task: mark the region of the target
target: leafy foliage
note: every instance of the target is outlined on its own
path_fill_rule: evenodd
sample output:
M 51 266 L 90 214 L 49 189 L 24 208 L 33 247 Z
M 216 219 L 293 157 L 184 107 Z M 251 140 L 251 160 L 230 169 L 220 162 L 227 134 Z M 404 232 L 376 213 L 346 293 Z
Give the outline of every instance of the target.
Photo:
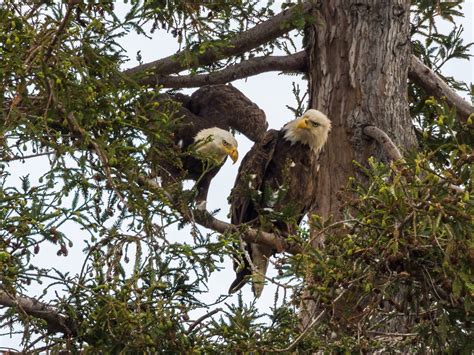
M 170 136 L 179 119 L 171 106 L 162 107 L 155 99 L 161 90 L 141 87 L 120 72 L 129 55 L 120 45 L 118 40 L 132 30 L 146 37 L 156 30 L 168 31 L 190 50 L 188 59 L 209 47 L 219 50 L 231 36 L 274 15 L 274 2 L 242 1 L 130 1 L 126 15 L 116 15 L 113 1 L 32 2 L 28 5 L 6 0 L 0 7 L 0 164 L 0 289 L 11 294 L 28 293 L 32 286 L 41 285 L 39 300 L 50 304 L 74 321 L 74 336 L 61 338 L 50 332 L 46 323 L 14 308 L 6 309 L 1 318 L 2 330 L 22 333 L 24 350 L 32 350 L 40 340 L 50 350 L 130 352 L 155 351 L 175 353 L 232 351 L 248 352 L 290 350 L 364 351 L 432 348 L 449 351 L 468 351 L 473 297 L 472 267 L 474 227 L 472 125 L 457 122 L 454 111 L 412 84 L 410 88 L 411 112 L 419 134 L 421 151 L 389 166 L 371 160 L 369 168 L 361 166 L 369 184 L 351 181 L 344 195 L 347 219 L 344 223 L 322 224 L 316 216 L 310 221 L 332 236 L 323 250 L 307 247 L 310 236 L 305 228 L 293 239 L 305 246 L 305 253 L 276 260 L 279 275 L 276 280 L 288 294 L 275 294 L 275 303 L 269 314 L 263 314 L 252 304 L 226 302 L 226 296 L 205 304 L 199 296 L 207 290 L 211 274 L 220 270 L 223 258 L 232 254 L 237 235 L 217 235 L 198 228 L 187 213 L 193 202 L 189 193 L 180 189 L 171 194 L 158 186 L 143 185 L 138 177 L 151 175 L 150 151 L 154 144 L 164 148 L 160 153 L 179 165 L 180 153 L 169 148 Z M 440 16 L 454 23 L 462 2 L 413 1 L 413 51 L 437 72 L 452 58 L 466 58 L 470 44 L 461 43 L 461 28 L 454 28 L 449 34 L 438 33 L 435 19 Z M 317 281 L 315 291 L 322 320 L 302 331 L 297 313 L 308 273 Z M 47 268 L 39 266 L 38 258 L 47 257 L 51 247 L 67 262 L 82 241 L 75 234 L 86 237 L 81 271 L 73 275 L 53 265 Z M 290 53 L 294 48 L 293 39 L 284 37 L 245 53 L 246 58 L 259 53 L 269 54 L 278 48 Z M 188 228 L 190 239 L 178 242 L 169 239 L 171 228 Z M 33 172 L 18 177 L 14 172 L 22 166 L 45 168 L 38 180 Z M 237 62 L 243 58 L 231 58 L 197 71 L 208 71 Z M 300 112 L 305 96 L 294 86 L 298 107 L 291 110 Z M 301 30 L 309 19 L 298 15 L 294 20 Z M 459 90 L 468 88 L 448 77 L 448 83 Z M 454 192 L 449 183 L 464 188 L 463 193 Z M 204 314 L 203 318 L 191 321 L 195 314 Z
M 312 268 L 322 308 L 331 312 L 333 318 L 328 327 L 342 337 L 337 342 L 343 341 L 343 333 L 353 339 L 355 333 L 368 337 L 357 345 L 362 350 L 369 350 L 375 346 L 372 341 L 374 334 L 393 336 L 399 341 L 406 340 L 411 347 L 416 346 L 457 351 L 468 349 L 469 316 L 472 312 L 473 293 L 472 274 L 472 239 L 473 231 L 472 164 L 465 161 L 462 168 L 469 170 L 464 193 L 454 192 L 448 185 L 456 181 L 450 173 L 443 180 L 432 170 L 430 161 L 421 153 L 401 165 L 388 166 L 372 161 L 369 169 L 363 169 L 369 178 L 369 186 L 362 185 L 353 180 L 348 190 L 353 197 L 346 203 L 352 222 L 346 224 L 344 231 L 333 236 L 324 251 L 308 259 L 319 260 Z

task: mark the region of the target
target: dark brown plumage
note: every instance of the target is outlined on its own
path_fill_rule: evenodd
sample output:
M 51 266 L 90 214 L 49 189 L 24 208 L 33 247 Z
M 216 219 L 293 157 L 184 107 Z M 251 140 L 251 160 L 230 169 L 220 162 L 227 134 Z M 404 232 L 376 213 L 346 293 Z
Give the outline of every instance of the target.
M 212 120 L 219 127 L 223 129 L 234 129 L 241 133 L 254 142 L 259 141 L 265 133 L 268 127 L 265 114 L 256 104 L 251 101 L 241 92 L 233 86 L 229 84 L 227 85 L 213 85 L 202 87 L 191 95 L 190 99 L 186 107 L 195 114 Z
M 326 141 L 330 126 L 330 121 L 318 111 L 310 110 L 302 117 L 287 124 L 279 131 L 271 130 L 266 133 L 264 139 L 253 147 L 243 160 L 230 198 L 231 206 L 231 222 L 236 225 L 247 223 L 254 227 L 286 236 L 295 233 L 298 226 L 306 213 L 314 206 L 316 193 L 319 151 Z M 250 262 L 246 257 L 242 258 L 242 264 L 234 264 L 237 274 L 236 280 L 232 283 L 229 292 L 235 292 L 243 286 L 250 275 L 252 276 L 254 294 L 258 297 L 263 289 L 264 277 L 268 262 L 268 258 L 275 252 L 271 248 L 263 245 L 251 243 L 244 243 L 244 247 L 256 270 L 252 273 Z

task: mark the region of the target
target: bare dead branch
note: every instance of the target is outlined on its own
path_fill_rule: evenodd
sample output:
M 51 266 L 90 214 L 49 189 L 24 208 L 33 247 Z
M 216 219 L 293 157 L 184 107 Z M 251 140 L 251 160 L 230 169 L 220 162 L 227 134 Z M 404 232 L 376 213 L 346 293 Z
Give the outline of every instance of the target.
M 3 290 L 0 290 L 0 305 L 7 307 L 14 307 L 18 308 L 18 313 L 24 313 L 27 315 L 45 320 L 47 323 L 49 331 L 62 333 L 66 335 L 75 335 L 76 332 L 71 321 L 68 317 L 61 315 L 58 311 L 44 303 L 29 297 L 9 294 Z
M 382 335 L 388 337 L 415 337 L 421 335 L 418 333 L 394 333 L 375 331 L 369 331 L 368 333 L 374 334 L 377 335 Z
M 248 30 L 239 34 L 229 41 L 226 46 L 218 49 L 214 48 L 210 48 L 204 51 L 204 53 L 194 55 L 191 63 L 190 58 L 190 50 L 186 49 L 170 56 L 126 70 L 125 74 L 132 76 L 148 72 L 147 75 L 153 76 L 157 74 L 162 75 L 168 75 L 173 73 L 177 73 L 183 70 L 211 64 L 219 60 L 232 56 L 244 53 L 260 45 L 268 42 L 292 30 L 294 26 L 291 21 L 295 13 L 309 11 L 313 6 L 311 1 L 305 1 L 304 3 L 283 11 L 279 14 L 264 22 L 255 26 Z
M 208 211 L 195 210 L 193 212 L 197 223 L 202 226 L 223 234 L 226 233 L 236 233 L 241 234 L 242 239 L 247 242 L 260 244 L 269 246 L 274 248 L 280 252 L 286 251 L 293 254 L 299 253 L 301 252 L 301 248 L 295 245 L 291 245 L 283 238 L 271 233 L 257 230 L 244 225 L 239 226 L 222 221 L 215 218 Z
M 474 106 L 470 104 L 445 83 L 446 82 L 433 71 L 421 62 L 414 54 L 411 59 L 411 64 L 409 72 L 409 78 L 419 85 L 429 94 L 439 98 L 445 97 L 448 104 L 455 107 L 461 120 L 466 121 L 468 117 L 474 113 Z
M 391 160 L 400 160 L 404 158 L 397 147 L 387 134 L 382 130 L 377 127 L 373 126 L 367 126 L 363 129 L 363 133 L 377 141 L 383 148 L 386 153 Z
M 99 158 L 101 162 L 108 182 L 113 190 L 124 205 L 124 206 L 128 206 L 124 198 L 119 190 L 114 183 L 112 176 L 112 174 L 107 156 L 99 145 L 95 140 L 89 138 L 88 134 L 78 123 L 73 112 L 67 113 L 65 109 L 61 104 L 57 104 L 58 110 L 65 116 L 71 131 L 79 138 L 84 141 L 87 139 Z
M 10 161 L 20 160 L 24 161 L 24 160 L 38 157 L 48 155 L 54 154 L 56 152 L 49 151 L 45 151 L 47 152 L 42 152 L 34 154 L 21 156 L 9 156 L 3 159 L 3 161 L 12 162 Z M 1 162 L 1 158 L 0 160 Z
M 304 72 L 306 69 L 306 53 L 302 51 L 300 52 L 286 56 L 276 56 L 260 57 L 249 59 L 228 67 L 222 70 L 208 74 L 189 75 L 177 76 L 169 76 L 157 75 L 154 77 L 150 76 L 138 81 L 141 85 L 161 85 L 167 88 L 181 88 L 200 87 L 205 85 L 224 84 L 236 80 L 252 76 L 271 71 L 294 72 Z

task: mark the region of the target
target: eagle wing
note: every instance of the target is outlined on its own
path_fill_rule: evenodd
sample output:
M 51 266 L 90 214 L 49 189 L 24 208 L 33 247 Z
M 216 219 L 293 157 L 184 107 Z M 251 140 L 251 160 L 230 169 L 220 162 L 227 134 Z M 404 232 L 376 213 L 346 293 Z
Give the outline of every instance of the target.
M 231 223 L 237 225 L 250 222 L 257 217 L 257 212 L 249 195 L 250 191 L 260 191 L 264 181 L 266 169 L 273 157 L 279 134 L 278 130 L 268 130 L 260 142 L 256 143 L 243 159 L 238 172 L 235 183 L 230 196 L 231 210 Z
M 253 192 L 260 193 L 263 186 L 267 168 L 273 157 L 280 132 L 275 130 L 268 130 L 260 142 L 255 144 L 243 159 L 230 197 L 231 207 L 231 223 L 238 225 L 244 223 L 250 223 L 258 217 L 258 212 L 254 204 L 251 194 Z M 263 287 L 264 276 L 268 263 L 268 259 L 272 253 L 271 248 L 252 243 L 246 243 L 242 242 L 242 248 L 247 255 L 243 257 L 243 267 L 241 267 L 241 263 L 237 261 L 241 256 L 235 255 L 234 268 L 237 273 L 236 278 L 230 287 L 229 292 L 232 293 L 238 291 L 245 283 L 248 277 L 252 272 L 248 258 L 252 259 L 251 260 L 258 272 L 253 276 L 253 289 L 256 296 L 259 296 Z
M 224 129 L 232 128 L 238 131 L 254 142 L 259 141 L 265 135 L 268 125 L 264 111 L 249 99 L 240 91 L 229 84 L 227 85 L 210 85 L 201 87 L 192 94 L 188 107 L 192 112 L 211 121 L 214 125 Z
M 274 131 L 264 137 L 263 141 L 252 149 L 245 158 L 240 168 L 231 198 L 231 219 L 234 224 L 248 223 L 257 225 L 262 222 L 258 218 L 260 213 L 272 213 L 271 232 L 286 235 L 296 233 L 297 228 L 304 216 L 316 203 L 315 194 L 317 183 L 317 165 L 318 155 L 311 151 L 306 145 L 294 144 L 283 138 L 282 131 Z M 256 297 L 260 295 L 263 289 L 268 260 L 273 253 L 272 247 L 254 243 L 243 243 L 243 248 L 246 254 L 243 260 L 243 266 L 238 263 L 233 264 L 237 274 L 236 280 L 231 284 L 230 292 L 234 292 L 242 287 L 251 274 L 253 290 Z

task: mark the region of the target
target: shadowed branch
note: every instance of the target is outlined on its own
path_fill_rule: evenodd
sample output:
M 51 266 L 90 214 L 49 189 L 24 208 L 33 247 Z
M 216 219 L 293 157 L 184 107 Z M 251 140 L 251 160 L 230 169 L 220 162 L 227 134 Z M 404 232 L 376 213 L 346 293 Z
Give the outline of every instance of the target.
M 222 221 L 212 216 L 208 211 L 196 208 L 191 210 L 183 211 L 179 208 L 178 211 L 184 219 L 190 222 L 194 222 L 206 228 L 222 234 L 229 233 L 236 233 L 240 235 L 243 240 L 250 243 L 254 243 L 266 245 L 272 247 L 279 252 L 283 252 L 284 251 L 293 254 L 301 253 L 303 249 L 298 245 L 289 242 L 285 239 L 275 234 L 257 230 L 246 225 L 236 225 Z M 167 196 L 168 200 L 173 204 L 174 199 L 157 183 L 153 180 L 140 176 L 136 179 L 138 183 L 144 185 L 151 190 L 157 190 L 161 193 Z

